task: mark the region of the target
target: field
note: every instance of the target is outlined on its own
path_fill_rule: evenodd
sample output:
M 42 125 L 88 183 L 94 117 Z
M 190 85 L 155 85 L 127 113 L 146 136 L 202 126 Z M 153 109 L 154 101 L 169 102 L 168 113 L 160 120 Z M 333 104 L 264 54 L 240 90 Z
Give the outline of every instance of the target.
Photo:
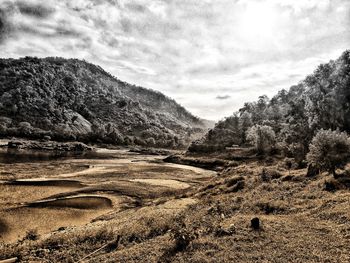
M 335 179 L 325 173 L 310 177 L 306 177 L 306 169 L 288 170 L 281 159 L 273 158 L 266 160 L 252 158 L 229 162 L 219 155 L 221 161 L 213 160 L 199 156 L 191 157 L 198 164 L 221 164 L 219 172 L 183 165 L 163 162 L 164 156 L 131 153 L 126 150 L 114 150 L 101 149 L 88 155 L 55 158 L 38 156 L 29 158 L 5 158 L 0 166 L 0 211 L 1 215 L 0 228 L 0 259 L 15 257 L 21 262 L 312 262 L 350 262 L 350 215 L 349 168 L 339 172 L 341 178 Z M 258 229 L 251 229 L 251 219 L 258 217 L 261 225 Z

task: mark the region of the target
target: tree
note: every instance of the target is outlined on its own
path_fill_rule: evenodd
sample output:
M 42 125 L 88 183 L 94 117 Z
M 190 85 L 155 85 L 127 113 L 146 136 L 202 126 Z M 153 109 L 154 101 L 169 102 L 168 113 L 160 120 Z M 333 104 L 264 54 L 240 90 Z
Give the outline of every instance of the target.
M 251 143 L 256 149 L 258 153 L 258 154 L 262 154 L 270 152 L 274 147 L 275 145 L 275 140 L 276 138 L 275 133 L 272 128 L 272 127 L 265 125 L 254 125 L 254 126 L 247 130 L 247 141 Z
M 242 142 L 245 143 L 246 135 L 247 130 L 253 125 L 252 122 L 251 118 L 251 114 L 247 112 L 243 112 L 240 117 L 239 121 L 240 135 L 242 139 Z
M 321 170 L 325 170 L 331 173 L 336 177 L 336 169 L 344 166 L 349 160 L 350 154 L 350 139 L 347 133 L 343 132 L 327 130 L 320 129 L 314 137 L 311 142 L 309 146 L 310 150 L 306 157 L 308 163 L 314 166 L 319 168 Z
M 145 141 L 148 147 L 149 146 L 155 146 L 156 145 L 156 141 L 155 140 L 153 137 L 150 137 L 145 140 Z

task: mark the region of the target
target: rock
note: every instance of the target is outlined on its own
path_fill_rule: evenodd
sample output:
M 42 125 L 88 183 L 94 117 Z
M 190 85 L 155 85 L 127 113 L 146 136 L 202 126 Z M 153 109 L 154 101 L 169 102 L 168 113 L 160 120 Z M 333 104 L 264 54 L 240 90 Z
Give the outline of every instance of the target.
M 243 189 L 244 189 L 245 185 L 245 182 L 243 181 L 239 181 L 234 185 L 232 186 L 227 188 L 226 192 L 229 193 L 233 192 L 237 192 Z
M 30 141 L 9 141 L 7 146 L 8 148 L 17 149 L 41 150 L 45 150 L 64 151 L 66 152 L 71 151 L 79 152 L 88 151 L 92 151 L 94 147 L 91 147 L 83 143 L 79 142 L 70 142 L 60 143 L 52 141 L 32 141 L 28 140 Z
M 17 149 L 22 147 L 23 145 L 23 143 L 18 141 L 9 141 L 8 144 L 8 148 L 17 148 Z
M 226 236 L 234 234 L 236 229 L 235 228 L 234 224 L 232 224 L 228 227 L 222 227 L 220 226 L 216 229 L 214 234 L 219 237 L 222 236 Z
M 43 141 L 50 141 L 51 139 L 51 137 L 47 135 L 46 134 L 43 138 Z
M 256 218 L 251 219 L 251 228 L 255 230 L 259 230 L 260 228 L 260 222 L 259 218 L 255 217 Z
M 235 232 L 236 229 L 234 224 L 231 224 L 228 228 L 227 230 L 231 233 Z
M 282 176 L 281 181 L 293 181 L 294 177 L 294 176 L 291 175 L 287 175 L 283 177 Z
M 229 178 L 225 180 L 225 182 L 228 188 L 229 187 L 230 187 L 234 185 L 238 182 L 240 181 L 244 181 L 244 177 L 240 176 L 235 176 L 230 178 Z

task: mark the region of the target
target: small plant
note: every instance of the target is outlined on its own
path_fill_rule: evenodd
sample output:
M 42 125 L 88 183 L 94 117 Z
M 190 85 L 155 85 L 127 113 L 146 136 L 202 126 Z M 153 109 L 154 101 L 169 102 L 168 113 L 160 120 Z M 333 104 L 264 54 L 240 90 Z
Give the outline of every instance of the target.
M 293 165 L 293 159 L 289 158 L 285 158 L 284 161 L 284 163 L 286 167 L 288 170 L 288 175 L 290 175 L 290 171 Z
M 197 235 L 191 227 L 187 226 L 186 225 L 183 220 L 180 216 L 178 216 L 174 218 L 174 223 L 173 227 L 170 228 L 170 233 L 172 238 L 175 242 L 172 253 L 175 254 L 178 252 L 183 251 L 188 247 L 193 240 L 197 238 Z
M 261 180 L 265 182 L 269 181 L 270 178 L 269 177 L 267 173 L 267 170 L 264 168 L 263 167 L 261 174 Z
M 342 188 L 341 182 L 340 184 L 337 179 L 331 178 L 333 179 L 327 180 L 324 182 L 324 190 L 330 192 L 335 192 L 337 190 L 343 189 Z
M 177 252 L 183 251 L 188 247 L 191 242 L 191 241 L 195 239 L 195 237 L 194 233 L 193 233 L 184 227 L 184 228 L 177 229 L 172 232 L 172 236 L 175 241 L 175 245 L 174 250 Z
M 25 237 L 22 239 L 25 240 L 35 241 L 37 240 L 41 237 L 40 236 L 38 233 L 37 229 L 31 229 L 27 231 Z

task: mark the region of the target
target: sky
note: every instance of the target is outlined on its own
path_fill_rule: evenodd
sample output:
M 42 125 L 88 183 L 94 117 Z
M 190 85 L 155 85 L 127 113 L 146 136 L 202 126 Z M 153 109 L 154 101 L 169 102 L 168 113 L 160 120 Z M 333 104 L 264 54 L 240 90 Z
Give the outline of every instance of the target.
M 177 101 L 195 115 L 206 119 L 217 120 L 230 115 L 243 106 L 244 102 L 257 100 L 258 96 L 265 94 L 271 97 L 280 89 L 286 89 L 302 80 L 320 64 L 339 57 L 343 51 L 350 48 L 350 0 L 73 0 L 0 0 L 0 57 L 12 57 L 35 56 L 40 57 L 55 56 L 84 59 L 99 65 L 118 78 L 129 83 L 160 91 Z

